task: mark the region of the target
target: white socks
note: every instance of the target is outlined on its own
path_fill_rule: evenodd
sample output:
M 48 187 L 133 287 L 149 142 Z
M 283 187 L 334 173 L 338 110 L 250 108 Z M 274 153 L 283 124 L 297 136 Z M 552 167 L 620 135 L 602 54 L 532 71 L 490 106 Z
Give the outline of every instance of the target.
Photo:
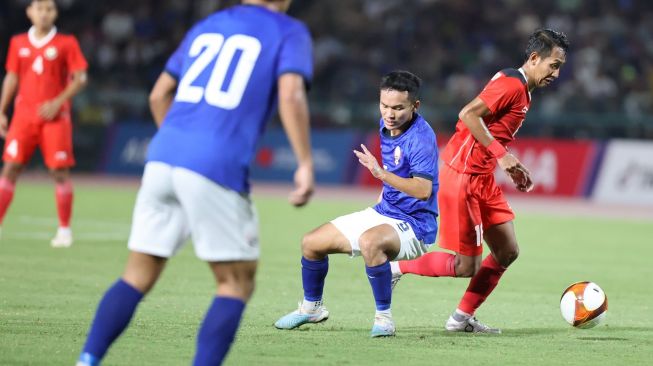
M 309 301 L 305 299 L 303 299 L 301 306 L 301 311 L 304 313 L 312 313 L 316 312 L 323 303 L 321 300 L 317 301 Z
M 452 316 L 456 321 L 461 322 L 466 320 L 472 317 L 472 315 L 462 311 L 460 309 L 456 309 L 452 315 Z
M 375 317 L 379 317 L 388 319 L 392 319 L 392 316 L 391 309 L 386 309 L 388 310 L 380 310 L 382 311 L 376 310 L 376 312 Z

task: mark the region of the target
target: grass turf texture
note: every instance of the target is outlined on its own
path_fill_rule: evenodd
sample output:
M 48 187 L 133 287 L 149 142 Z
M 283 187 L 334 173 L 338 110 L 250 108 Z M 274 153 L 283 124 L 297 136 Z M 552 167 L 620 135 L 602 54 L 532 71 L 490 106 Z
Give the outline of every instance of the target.
M 295 331 L 278 331 L 271 325 L 279 317 L 295 308 L 302 295 L 299 242 L 302 234 L 333 217 L 365 207 L 365 202 L 317 200 L 299 211 L 289 206 L 282 197 L 255 196 L 261 221 L 262 255 L 255 294 L 248 307 L 237 338 L 225 365 L 416 365 L 439 364 L 471 365 L 488 364 L 515 365 L 648 365 L 653 355 L 653 318 L 651 314 L 651 222 L 561 217 L 554 215 L 519 215 L 516 224 L 522 254 L 477 315 L 481 321 L 502 328 L 505 334 L 494 336 L 445 333 L 442 326 L 467 286 L 467 279 L 404 277 L 395 291 L 392 308 L 397 328 L 397 337 L 388 339 L 369 339 L 375 305 L 361 258 L 351 259 L 343 255 L 331 256 L 324 298 L 332 317 L 324 324 L 303 326 Z M 121 274 L 127 254 L 126 243 L 136 189 L 77 185 L 73 226 L 76 241 L 71 249 L 51 249 L 48 243 L 56 228 L 53 188 L 47 184 L 24 182 L 17 187 L 16 196 L 2 230 L 0 245 L 0 365 L 72 365 L 81 349 L 96 306 L 105 289 Z M 196 330 L 213 296 L 213 280 L 207 266 L 195 258 L 189 245 L 168 266 L 159 283 L 139 307 L 130 327 L 108 352 L 104 365 L 188 365 L 193 356 Z M 559 313 L 559 297 L 567 285 L 580 280 L 595 281 L 605 290 L 609 300 L 608 322 L 592 330 L 576 330 L 565 324 Z

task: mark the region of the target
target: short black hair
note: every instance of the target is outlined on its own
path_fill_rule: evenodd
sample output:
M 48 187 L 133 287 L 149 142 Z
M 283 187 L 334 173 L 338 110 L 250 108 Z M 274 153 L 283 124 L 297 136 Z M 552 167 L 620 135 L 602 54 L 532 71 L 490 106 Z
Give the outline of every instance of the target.
M 529 58 L 531 53 L 536 52 L 543 58 L 550 56 L 554 47 L 561 47 L 566 53 L 570 44 L 568 39 L 565 33 L 547 28 L 542 28 L 533 32 L 529 38 L 525 53 L 525 61 Z
M 380 90 L 394 90 L 402 92 L 408 92 L 410 101 L 415 101 L 419 99 L 419 92 L 422 81 L 419 77 L 410 72 L 402 70 L 395 70 L 383 76 L 380 86 Z

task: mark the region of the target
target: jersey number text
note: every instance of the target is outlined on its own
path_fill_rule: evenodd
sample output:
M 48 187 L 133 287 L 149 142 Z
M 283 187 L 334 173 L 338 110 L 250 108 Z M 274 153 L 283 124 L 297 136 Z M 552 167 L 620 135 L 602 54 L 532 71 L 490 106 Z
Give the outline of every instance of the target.
M 261 50 L 261 44 L 258 39 L 248 36 L 239 34 L 233 35 L 225 40 L 223 34 L 211 33 L 206 33 L 198 36 L 193 42 L 189 51 L 189 56 L 196 58 L 180 81 L 176 97 L 177 101 L 193 103 L 199 103 L 203 97 L 209 105 L 225 109 L 235 109 L 240 103 L 256 62 Z M 215 61 L 211 74 L 205 87 L 192 84 L 214 59 Z M 237 51 L 242 51 L 228 86 L 223 91 L 223 85 L 231 64 Z

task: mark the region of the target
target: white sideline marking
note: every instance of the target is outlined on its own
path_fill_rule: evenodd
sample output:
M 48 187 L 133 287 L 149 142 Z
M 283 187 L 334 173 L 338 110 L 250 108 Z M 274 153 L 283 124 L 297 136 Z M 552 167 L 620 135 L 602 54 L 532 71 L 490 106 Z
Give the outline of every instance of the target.
M 130 226 L 130 222 L 97 220 L 81 218 L 73 218 L 72 222 L 73 226 L 91 226 L 108 228 L 115 229 L 128 229 Z M 55 217 L 42 217 L 27 215 L 22 215 L 17 218 L 22 223 L 27 223 L 45 226 L 56 226 L 59 220 Z
M 78 233 L 73 232 L 73 239 L 76 241 L 127 241 L 129 233 Z M 3 234 L 3 239 L 28 240 L 50 240 L 54 236 L 54 232 L 13 232 L 6 235 L 5 237 Z

